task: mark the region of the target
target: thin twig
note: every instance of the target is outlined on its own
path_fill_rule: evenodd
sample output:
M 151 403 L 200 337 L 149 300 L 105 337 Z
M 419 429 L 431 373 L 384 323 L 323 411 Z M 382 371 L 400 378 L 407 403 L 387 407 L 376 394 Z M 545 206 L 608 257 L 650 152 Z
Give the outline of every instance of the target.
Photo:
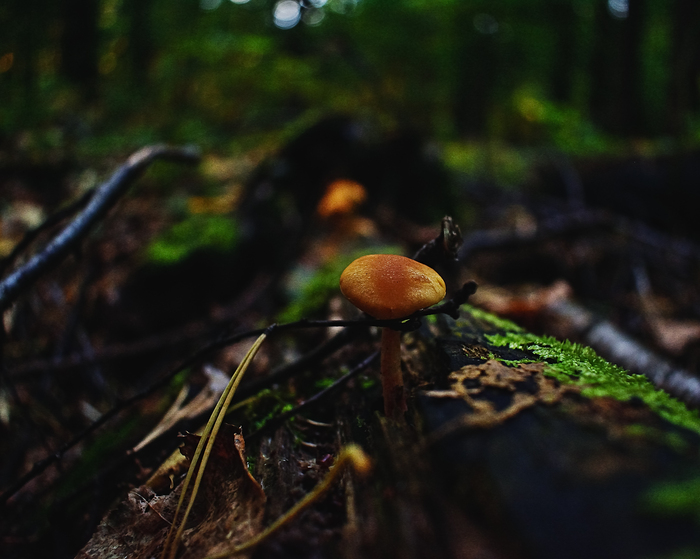
M 379 352 L 376 351 L 362 361 L 341 377 L 335 381 L 329 386 L 305 400 L 292 409 L 273 418 L 258 429 L 247 436 L 246 441 L 251 442 L 266 431 L 283 423 L 289 419 L 312 407 L 339 389 L 362 371 L 368 368 L 379 356 Z
M 180 372 L 195 365 L 214 352 L 249 338 L 258 336 L 266 332 L 270 335 L 275 333 L 298 329 L 313 328 L 324 328 L 341 326 L 358 328 L 372 326 L 389 327 L 399 330 L 409 331 L 418 328 L 421 317 L 433 314 L 447 314 L 454 316 L 455 308 L 464 302 L 477 286 L 473 282 L 468 282 L 451 300 L 442 305 L 421 311 L 404 320 L 379 320 L 368 318 L 349 320 L 303 320 L 281 324 L 274 324 L 266 328 L 261 328 L 242 332 L 213 341 L 198 350 L 163 377 L 146 389 L 119 403 L 52 454 L 40 461 L 35 463 L 32 469 L 11 485 L 0 496 L 0 507 L 4 506 L 8 500 L 30 481 L 45 471 L 48 467 L 61 460 L 65 453 L 122 411 L 135 403 L 148 397 L 167 384 Z
M 82 240 L 89 232 L 104 216 L 126 190 L 154 160 L 161 159 L 179 162 L 194 163 L 199 161 L 199 152 L 193 148 L 175 148 L 159 145 L 143 148 L 130 156 L 126 163 L 117 169 L 111 177 L 97 189 L 84 210 L 51 241 L 44 249 L 7 277 L 0 284 L 0 311 L 6 310 L 23 291 L 35 283 L 38 278 L 58 265 Z
M 342 449 L 335 463 L 329 472 L 314 489 L 265 529 L 244 543 L 223 552 L 208 556 L 204 559 L 221 559 L 246 552 L 254 548 L 271 537 L 281 528 L 294 521 L 302 513 L 326 494 L 347 465 L 352 466 L 355 472 L 362 477 L 368 476 L 372 468 L 372 464 L 369 458 L 359 445 L 351 444 Z
M 48 371 L 60 371 L 119 358 L 135 356 L 152 351 L 194 340 L 206 332 L 208 325 L 202 322 L 196 322 L 178 330 L 154 335 L 134 343 L 109 345 L 96 350 L 89 355 L 79 352 L 47 359 L 36 359 L 10 368 L 6 374 L 9 380 L 23 379 L 33 374 Z M 432 240 L 425 244 L 413 257 L 417 261 L 433 265 L 440 261 L 449 261 L 456 258 L 457 251 L 462 242 L 460 230 L 451 217 L 447 216 L 442 220 L 440 233 Z M 294 374 L 295 370 L 290 370 L 286 365 L 279 373 L 274 371 L 263 379 L 244 385 L 238 392 L 250 394 L 275 382 L 282 382 Z M 349 332 L 343 331 L 309 355 L 309 360 L 316 360 L 318 356 L 334 349 L 333 344 L 344 342 Z M 224 321 L 218 320 L 213 324 L 229 321 L 231 317 L 240 315 L 241 310 L 237 304 L 233 309 L 227 312 Z
M 444 262 L 457 260 L 458 251 L 463 242 L 463 238 L 459 227 L 450 216 L 446 216 L 442 219 L 440 233 L 432 240 L 423 245 L 414 255 L 413 259 L 432 267 Z
M 378 320 L 370 318 L 355 320 L 304 320 L 242 332 L 213 341 L 198 350 L 149 387 L 116 405 L 53 453 L 35 463 L 31 470 L 0 494 L 0 507 L 5 506 L 8 500 L 30 481 L 38 476 L 55 463 L 60 461 L 65 453 L 125 409 L 151 395 L 167 384 L 178 374 L 218 350 L 246 339 L 268 333 L 304 328 L 323 328 L 340 326 L 348 328 L 375 326 L 388 326 L 398 330 L 408 331 L 418 328 L 421 316 L 444 313 L 454 317 L 459 308 L 476 289 L 475 282 L 468 282 L 446 304 L 422 311 L 404 320 Z M 74 243 L 85 235 L 92 223 L 106 212 L 112 199 L 116 200 L 115 191 L 126 187 L 149 162 L 158 157 L 189 161 L 197 157 L 194 152 L 173 148 L 156 147 L 145 148 L 132 156 L 126 164 L 118 170 L 108 182 L 101 186 L 83 213 L 70 225 L 40 254 L 0 284 L 0 305 L 14 299 L 24 286 L 22 278 L 43 273 L 54 261 L 49 259 L 49 264 L 31 264 L 43 254 L 50 253 L 53 260 L 57 250 L 69 251 Z M 275 375 L 275 382 L 287 378 L 298 368 L 293 365 Z M 328 390 L 334 389 L 351 378 L 349 374 L 335 382 Z M 322 351 L 317 352 L 316 358 L 335 346 L 332 339 Z M 7 284 L 15 285 L 12 297 L 1 290 L 8 289 Z M 346 331 L 335 337 L 336 342 L 350 333 Z M 439 237 L 445 237 L 445 224 Z M 375 356 L 371 356 L 364 362 L 368 364 Z M 75 229 L 76 223 L 82 223 L 81 228 Z M 93 217 L 87 221 L 86 214 Z M 361 363 L 356 372 L 363 368 Z M 62 248 L 69 242 L 68 248 Z
M 5 269 L 12 265 L 21 253 L 25 251 L 40 234 L 54 226 L 84 207 L 94 195 L 96 188 L 91 188 L 85 192 L 75 201 L 57 211 L 46 219 L 43 223 L 25 233 L 23 237 L 15 246 L 9 255 L 0 260 L 0 273 L 4 273 Z
M 83 366 L 88 366 L 116 359 L 132 357 L 176 346 L 180 348 L 187 347 L 187 343 L 213 338 L 224 328 L 231 332 L 233 326 L 239 323 L 241 315 L 258 299 L 270 284 L 270 279 L 263 275 L 257 275 L 250 288 L 245 291 L 224 309 L 218 312 L 215 318 L 194 321 L 177 329 L 163 332 L 128 343 L 115 343 L 96 348 L 89 355 L 83 351 L 75 352 L 60 358 L 36 359 L 9 367 L 7 379 L 12 380 L 22 380 L 38 373 L 64 371 Z

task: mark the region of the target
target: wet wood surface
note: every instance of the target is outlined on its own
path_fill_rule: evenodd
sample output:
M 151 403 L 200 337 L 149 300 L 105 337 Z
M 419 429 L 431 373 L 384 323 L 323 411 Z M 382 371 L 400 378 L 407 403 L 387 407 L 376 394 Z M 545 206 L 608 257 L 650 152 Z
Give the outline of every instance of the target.
M 565 384 L 546 374 L 548 365 L 526 349 L 494 345 L 489 335 L 504 331 L 465 312 L 459 322 L 441 318 L 403 337 L 404 372 L 411 396 L 405 423 L 383 419 L 379 383 L 367 381 L 378 371 L 368 370 L 368 378 L 352 381 L 340 395 L 268 433 L 248 448 L 249 466 L 267 496 L 263 525 L 271 523 L 313 488 L 326 475 L 341 446 L 355 441 L 372 457 L 373 472 L 363 480 L 348 472 L 330 493 L 254 551 L 252 557 L 445 558 L 469 557 L 518 558 L 625 558 L 664 557 L 700 549 L 696 512 L 699 497 L 686 488 L 697 487 L 699 433 L 664 419 L 640 398 L 633 397 L 625 401 L 602 395 L 591 398 L 580 386 Z M 354 353 L 367 345 L 358 344 L 358 350 L 348 348 L 341 359 L 358 359 Z M 189 547 L 182 557 L 205 556 Z

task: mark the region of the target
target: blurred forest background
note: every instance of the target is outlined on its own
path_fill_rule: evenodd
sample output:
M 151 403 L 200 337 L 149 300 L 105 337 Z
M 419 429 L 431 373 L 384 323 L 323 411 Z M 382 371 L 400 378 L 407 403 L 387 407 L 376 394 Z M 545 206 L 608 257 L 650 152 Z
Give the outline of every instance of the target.
M 203 153 L 200 167 L 155 164 L 77 251 L 6 311 L 0 413 L 2 490 L 23 477 L 41 459 L 59 455 L 59 465 L 7 497 L 16 514 L 6 515 L 3 540 L 17 557 L 71 557 L 89 538 L 110 502 L 175 448 L 175 433 L 151 457 L 125 455 L 153 427 L 191 373 L 183 371 L 161 395 L 121 412 L 119 429 L 82 436 L 99 418 L 162 379 L 162 373 L 221 333 L 303 318 L 350 316 L 337 292 L 337 277 L 358 248 L 410 254 L 435 236 L 442 216 L 451 214 L 465 233 L 461 278 L 448 278 L 449 289 L 466 278 L 479 280 L 476 303 L 542 333 L 555 324 L 537 313 L 553 301 L 580 301 L 693 377 L 700 368 L 700 226 L 700 1 L 684 0 L 2 0 L 0 14 L 0 269 L 7 270 L 27 255 L 12 253 L 25 234 L 102 182 L 129 154 L 148 144 L 196 145 Z M 306 331 L 269 349 L 255 375 L 310 352 L 326 338 Z M 238 422 L 248 428 L 281 413 L 329 379 L 311 378 Z M 234 347 L 213 360 L 219 371 L 230 372 L 242 356 Z M 57 219 L 26 246 L 36 252 L 57 232 Z M 193 382 L 206 386 L 209 373 L 196 370 Z M 347 352 L 339 359 L 343 367 L 356 356 Z M 352 350 L 365 356 L 372 344 Z M 550 334 L 576 338 L 564 329 Z
M 244 138 L 299 126 L 331 111 L 371 117 L 385 126 L 411 126 L 445 143 L 484 140 L 522 146 L 548 145 L 572 154 L 608 153 L 631 148 L 627 140 L 635 140 L 635 148 L 654 151 L 693 146 L 700 142 L 699 43 L 700 10 L 693 0 L 658 2 L 639 0 L 521 0 L 495 1 L 281 0 L 191 0 L 176 2 L 161 0 L 63 0 L 59 2 L 6 0 L 0 9 L 3 32 L 0 38 L 0 120 L 3 143 L 33 154 L 52 150 L 102 152 L 158 141 L 196 143 L 205 149 L 230 150 Z M 457 149 L 453 158 L 469 158 Z

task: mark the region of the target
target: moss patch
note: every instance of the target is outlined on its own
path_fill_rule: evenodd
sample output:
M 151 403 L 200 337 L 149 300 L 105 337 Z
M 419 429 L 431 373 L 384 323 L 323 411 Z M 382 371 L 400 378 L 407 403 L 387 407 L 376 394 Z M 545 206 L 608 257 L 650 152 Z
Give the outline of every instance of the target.
M 205 215 L 195 214 L 176 224 L 149 245 L 146 252 L 150 261 L 160 264 L 173 264 L 182 260 L 198 249 L 204 248 L 213 249 L 223 252 L 231 250 L 235 247 L 239 236 L 237 225 L 230 217 L 218 215 Z
M 355 259 L 368 254 L 397 254 L 401 251 L 397 247 L 385 246 L 379 246 L 353 252 L 348 254 L 342 253 L 316 269 L 299 268 L 292 275 L 287 286 L 291 300 L 288 306 L 280 312 L 276 321 L 283 323 L 296 321 L 313 315 L 323 308 L 330 298 L 335 294 L 339 293 L 339 278 L 343 270 Z
M 609 397 L 622 401 L 628 401 L 634 398 L 641 400 L 658 416 L 678 426 L 700 433 L 700 412 L 689 409 L 686 405 L 655 386 L 644 376 L 630 373 L 598 356 L 591 348 L 566 341 L 561 341 L 551 337 L 539 336 L 527 332 L 511 322 L 499 318 L 477 309 L 468 308 L 472 317 L 493 327 L 498 333 L 485 333 L 487 343 L 495 347 L 504 347 L 530 352 L 539 360 L 547 363 L 544 374 L 564 384 L 572 384 L 580 387 L 582 396 L 590 398 Z M 529 358 L 520 362 L 533 362 Z M 462 319 L 457 324 L 458 330 Z

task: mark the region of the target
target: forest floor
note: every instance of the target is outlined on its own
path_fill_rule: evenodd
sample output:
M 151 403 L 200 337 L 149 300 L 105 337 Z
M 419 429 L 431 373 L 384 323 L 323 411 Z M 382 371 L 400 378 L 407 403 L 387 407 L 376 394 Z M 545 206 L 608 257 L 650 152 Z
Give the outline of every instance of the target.
M 343 446 L 358 442 L 370 455 L 374 470 L 368 479 L 348 474 L 326 497 L 256 551 L 256 556 L 441 557 L 646 557 L 700 549 L 696 538 L 698 430 L 700 336 L 699 241 L 693 217 L 679 193 L 690 190 L 697 157 L 550 162 L 534 167 L 517 190 L 446 168 L 424 142 L 409 133 L 371 140 L 357 134 L 356 123 L 332 119 L 316 125 L 285 145 L 256 147 L 236 154 L 202 154 L 200 163 L 154 161 L 50 270 L 31 282 L 5 306 L 0 418 L 3 506 L 0 542 L 4 557 L 106 556 L 111 544 L 132 556 L 151 556 L 159 551 L 187 463 L 178 457 L 179 433 L 200 431 L 229 379 L 259 333 L 269 325 L 316 319 L 271 334 L 248 369 L 226 420 L 227 426 L 202 489 L 206 497 L 195 507 L 180 556 L 202 557 L 227 548 L 221 541 L 242 541 L 276 519 L 326 477 Z M 444 316 L 426 318 L 419 329 L 403 336 L 404 371 L 410 391 L 407 421 L 396 424 L 383 418 L 377 364 L 369 359 L 377 348 L 377 329 L 326 327 L 323 321 L 359 318 L 336 286 L 341 271 L 357 254 L 390 251 L 410 256 L 439 236 L 444 214 L 462 228 L 463 243 L 433 263 L 446 280 L 449 298 L 469 279 L 479 284 L 458 322 Z M 124 160 L 79 164 L 65 158 L 30 161 L 9 153 L 1 170 L 3 271 L 20 270 L 80 213 Z M 525 332 L 583 343 L 635 375 L 644 375 L 687 405 L 682 412 L 647 388 L 616 398 L 564 380 L 565 349 L 547 338 L 525 338 Z M 667 502 L 674 489 L 692 497 L 674 507 Z M 543 344 L 558 351 L 559 358 L 532 349 Z M 587 353 L 580 361 L 604 367 Z

